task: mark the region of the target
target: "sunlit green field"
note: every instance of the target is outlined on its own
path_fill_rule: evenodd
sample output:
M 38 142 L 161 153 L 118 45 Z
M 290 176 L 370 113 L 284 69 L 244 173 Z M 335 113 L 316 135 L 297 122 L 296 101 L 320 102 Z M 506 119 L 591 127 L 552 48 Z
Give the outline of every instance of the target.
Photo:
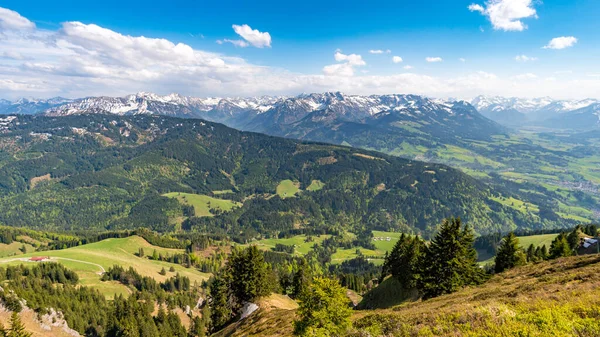
M 287 198 L 294 197 L 300 190 L 297 183 L 294 182 L 290 180 L 284 180 L 277 186 L 276 191 L 277 195 L 284 199 Z
M 210 211 L 218 209 L 224 211 L 229 211 L 235 207 L 241 207 L 241 204 L 230 200 L 220 199 L 215 198 L 205 195 L 194 194 L 177 192 L 168 193 L 163 195 L 170 198 L 175 198 L 182 203 L 193 206 L 195 211 L 195 215 L 200 217 L 207 216 L 214 216 Z
M 81 284 L 95 287 L 102 291 L 108 298 L 112 298 L 115 294 L 125 294 L 129 292 L 125 286 L 115 283 L 107 283 L 100 281 L 101 274 L 114 265 L 120 265 L 126 268 L 133 267 L 142 275 L 154 278 L 158 281 L 163 281 L 169 277 L 174 276 L 174 273 L 168 273 L 164 276 L 158 273 L 164 268 L 168 270 L 172 267 L 181 275 L 189 277 L 191 281 L 199 283 L 207 279 L 211 275 L 175 264 L 142 258 L 135 255 L 141 247 L 147 256 L 152 254 L 154 250 L 163 255 L 183 252 L 183 250 L 162 248 L 150 244 L 138 235 L 126 238 L 118 239 L 107 239 L 99 242 L 67 249 L 30 253 L 13 257 L 7 257 L 0 259 L 0 265 L 7 264 L 13 265 L 35 263 L 27 260 L 31 257 L 50 257 L 50 260 L 60 263 L 73 270 L 79 275 Z
M 247 245 L 255 245 L 259 248 L 265 250 L 270 250 L 276 246 L 276 244 L 281 244 L 291 246 L 295 246 L 295 253 L 303 255 L 311 251 L 313 246 L 316 244 L 320 245 L 322 241 L 330 237 L 330 235 L 311 236 L 308 241 L 306 235 L 298 235 L 290 238 L 278 239 L 265 239 L 252 241 Z

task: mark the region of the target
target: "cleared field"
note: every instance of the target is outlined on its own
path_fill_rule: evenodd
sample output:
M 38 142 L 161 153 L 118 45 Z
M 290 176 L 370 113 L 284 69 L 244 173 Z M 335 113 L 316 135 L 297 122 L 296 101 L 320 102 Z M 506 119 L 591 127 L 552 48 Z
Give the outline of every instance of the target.
M 277 186 L 276 191 L 277 195 L 284 199 L 286 198 L 293 197 L 300 191 L 298 184 L 290 180 L 284 180 Z
M 143 247 L 145 255 L 151 255 L 154 250 L 163 254 L 172 254 L 184 251 L 177 249 L 169 249 L 153 246 L 138 235 L 126 238 L 118 239 L 107 239 L 99 242 L 67 249 L 24 254 L 17 257 L 0 259 L 0 264 L 19 264 L 36 263 L 27 261 L 28 258 L 35 256 L 49 256 L 50 260 L 60 263 L 73 270 L 80 276 L 80 283 L 89 286 L 95 287 L 104 293 L 107 298 L 111 298 L 116 294 L 127 294 L 128 290 L 125 286 L 111 282 L 109 283 L 100 281 L 100 274 L 114 265 L 120 265 L 126 268 L 133 267 L 142 275 L 151 277 L 161 282 L 177 273 L 189 277 L 192 283 L 197 282 L 199 283 L 209 278 L 209 274 L 199 272 L 194 269 L 189 269 L 179 265 L 166 262 L 156 261 L 138 257 L 133 254 Z M 171 266 L 175 268 L 175 273 L 170 272 L 163 276 L 159 274 L 162 268 L 169 270 Z
M 218 209 L 224 211 L 229 211 L 235 207 L 241 207 L 243 204 L 229 200 L 219 199 L 204 195 L 176 192 L 164 194 L 165 197 L 175 198 L 181 203 L 193 206 L 195 211 L 195 215 L 200 217 L 207 216 L 213 216 L 213 214 L 209 211 Z
M 325 184 L 319 180 L 313 180 L 310 185 L 305 189 L 308 191 L 316 191 L 321 190 L 324 186 Z
M 266 250 L 270 250 L 276 246 L 276 244 L 290 245 L 295 247 L 295 253 L 303 255 L 311 251 L 313 246 L 316 244 L 321 244 L 321 242 L 330 237 L 330 235 L 312 236 L 310 240 L 311 241 L 307 241 L 307 235 L 298 235 L 290 238 L 278 239 L 267 239 L 257 240 L 243 246 L 256 245 L 260 249 Z
M 21 250 L 22 247 L 25 246 L 27 252 L 31 252 L 35 250 L 35 249 L 32 245 L 28 244 L 24 244 L 20 242 L 15 241 L 10 244 L 0 244 L 0 258 L 4 257 L 20 255 L 24 253 Z
M 490 199 L 519 211 L 525 214 L 531 212 L 535 213 L 539 213 L 539 209 L 536 205 L 519 200 L 512 197 L 507 198 L 505 197 L 491 197 Z
M 552 242 L 559 234 L 541 234 L 543 235 L 524 236 L 518 237 L 520 246 L 526 249 L 532 244 L 536 247 L 546 245 L 547 249 L 549 249 Z

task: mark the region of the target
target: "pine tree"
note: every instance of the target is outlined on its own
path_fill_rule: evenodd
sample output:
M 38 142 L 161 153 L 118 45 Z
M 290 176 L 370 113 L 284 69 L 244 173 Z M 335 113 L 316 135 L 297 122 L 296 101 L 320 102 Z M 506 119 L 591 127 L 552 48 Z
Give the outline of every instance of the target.
M 530 245 L 527 250 L 527 262 L 537 262 L 538 260 L 539 251 L 539 247 L 536 248 L 533 244 L 530 244 Z
M 188 334 L 189 337 L 203 337 L 206 335 L 205 330 L 205 328 L 203 320 L 198 316 L 194 316 L 192 320 L 191 321 L 189 329 Z
M 555 238 L 551 244 L 549 252 L 549 258 L 553 259 L 570 256 L 572 255 L 572 251 L 568 241 L 566 233 L 561 233 Z
M 11 327 L 9 331 L 6 335 L 8 337 L 28 337 L 32 336 L 32 334 L 27 332 L 17 312 L 13 311 L 11 315 Z
M 417 281 L 420 277 L 420 272 L 423 255 L 425 248 L 424 242 L 418 237 L 412 238 L 403 234 L 402 235 L 386 259 L 383 269 L 385 274 L 383 276 L 390 274 L 399 281 L 405 289 L 411 289 L 417 286 Z
M 425 299 L 435 297 L 440 295 L 454 292 L 467 285 L 480 284 L 485 280 L 485 272 L 477 265 L 477 254 L 473 246 L 474 238 L 472 232 L 468 226 L 462 227 L 460 218 L 451 218 L 444 220 L 438 233 L 427 247 L 422 267 L 423 273 L 422 277 L 418 282 L 418 287 Z
M 541 259 L 543 260 L 547 260 L 548 258 L 548 251 L 545 244 L 544 244 L 541 249 L 540 254 Z
M 231 319 L 233 315 L 230 299 L 230 293 L 229 282 L 227 279 L 228 275 L 224 274 L 224 273 L 215 277 L 210 285 L 209 292 L 210 314 L 211 322 L 212 326 L 211 330 L 214 332 L 219 330 L 227 324 Z
M 567 237 L 567 241 L 571 250 L 571 251 L 575 252 L 579 246 L 580 244 L 580 238 L 581 228 L 582 227 L 578 226 L 576 228 L 571 231 Z
M 234 296 L 238 303 L 251 302 L 260 297 L 267 296 L 270 292 L 271 286 L 269 280 L 269 269 L 267 264 L 264 260 L 264 255 L 255 245 L 242 250 L 233 250 L 226 267 L 231 276 L 231 289 Z
M 517 237 L 512 232 L 503 238 L 503 239 L 499 247 L 495 260 L 495 272 L 499 273 L 517 266 L 525 264 L 526 260 L 525 255 L 522 251 L 519 246 L 519 241 Z M 532 257 L 534 252 L 533 246 L 532 244 L 528 250 L 529 253 L 531 251 Z
M 338 336 L 343 335 L 350 326 L 350 318 L 352 311 L 349 306 L 349 301 L 346 295 L 346 290 L 335 280 L 318 276 L 301 296 L 299 306 L 297 313 L 299 319 L 294 322 L 294 334 L 298 336 Z

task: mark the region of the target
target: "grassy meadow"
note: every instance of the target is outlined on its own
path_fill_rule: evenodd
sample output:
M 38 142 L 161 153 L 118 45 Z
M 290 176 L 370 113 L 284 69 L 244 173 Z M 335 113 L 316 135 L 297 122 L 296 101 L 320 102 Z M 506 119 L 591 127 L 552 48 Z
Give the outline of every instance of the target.
M 181 203 L 193 206 L 195 211 L 195 215 L 199 217 L 212 216 L 211 210 L 229 211 L 235 207 L 242 207 L 241 203 L 236 202 L 229 200 L 215 198 L 205 195 L 194 194 L 179 192 L 172 192 L 163 195 L 170 198 L 176 198 Z M 220 194 L 227 193 L 225 192 Z
M 115 282 L 102 282 L 100 279 L 102 272 L 115 265 L 120 265 L 125 268 L 134 267 L 141 275 L 152 277 L 158 281 L 162 281 L 175 275 L 169 271 L 165 276 L 159 274 L 162 268 L 169 270 L 171 266 L 181 275 L 189 277 L 192 283 L 208 279 L 209 274 L 204 273 L 175 264 L 143 258 L 133 255 L 143 248 L 145 255 L 151 255 L 154 250 L 165 255 L 184 252 L 183 250 L 162 248 L 150 244 L 142 238 L 137 236 L 127 238 L 109 239 L 94 243 L 61 250 L 56 250 L 23 254 L 13 257 L 7 257 L 0 259 L 0 265 L 7 264 L 15 265 L 33 263 L 27 260 L 32 257 L 50 257 L 51 261 L 57 262 L 74 271 L 79 275 L 81 284 L 97 288 L 109 299 L 118 294 L 128 294 L 128 288 Z

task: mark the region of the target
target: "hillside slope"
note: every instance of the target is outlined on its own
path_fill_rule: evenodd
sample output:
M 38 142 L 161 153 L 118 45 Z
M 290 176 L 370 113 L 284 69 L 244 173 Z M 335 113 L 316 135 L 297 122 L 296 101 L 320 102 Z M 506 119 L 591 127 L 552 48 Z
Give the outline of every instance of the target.
M 352 317 L 354 330 L 350 336 L 524 336 L 600 336 L 600 255 L 565 258 L 522 267 L 495 276 L 482 286 L 465 289 L 456 293 L 421 302 L 407 303 L 390 309 L 365 311 L 356 311 Z M 241 336 L 250 335 L 252 331 L 261 331 L 263 336 L 290 336 L 294 318 L 293 311 L 263 311 L 249 317 L 247 323 L 237 324 L 235 333 L 217 335 L 222 336 Z
M 482 233 L 538 225 L 558 225 L 556 220 L 529 217 L 494 200 L 500 192 L 458 171 L 442 165 L 429 164 L 346 147 L 303 142 L 238 131 L 221 125 L 200 120 L 141 115 L 132 116 L 78 115 L 62 117 L 20 116 L 12 119 L 0 128 L 0 222 L 8 225 L 52 229 L 106 228 L 113 229 L 146 226 L 156 230 L 193 229 L 214 234 L 233 234 L 247 239 L 262 233 L 275 233 L 306 228 L 325 230 L 337 228 L 347 230 L 366 226 L 370 229 L 417 231 L 429 235 L 444 217 L 460 216 Z M 185 193 L 202 195 L 244 203 L 241 207 L 209 209 L 213 217 L 198 217 L 187 203 L 163 196 L 168 193 Z M 288 180 L 299 188 L 293 197 L 277 198 L 277 186 Z M 322 184 L 321 190 L 309 188 L 316 180 Z

